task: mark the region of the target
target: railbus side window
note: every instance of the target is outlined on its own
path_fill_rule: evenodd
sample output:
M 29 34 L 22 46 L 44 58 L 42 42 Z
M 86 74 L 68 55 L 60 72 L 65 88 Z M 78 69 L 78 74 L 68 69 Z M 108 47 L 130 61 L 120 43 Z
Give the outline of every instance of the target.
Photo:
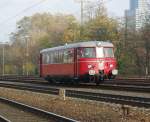
M 42 54 L 42 63 L 45 64 L 44 59 L 45 56 L 43 52 Z
M 49 58 L 49 64 L 52 64 L 52 54 L 53 53 L 49 52 L 49 56 L 50 60 Z
M 57 53 L 53 52 L 53 63 L 56 63 L 56 54 Z
M 55 51 L 55 63 L 58 63 L 58 51 Z
M 53 56 L 54 60 L 54 63 L 58 63 L 58 51 L 55 51 L 54 54 L 54 58 Z
M 57 51 L 57 56 L 56 61 L 57 59 L 56 63 L 60 63 L 59 56 L 59 51 Z
M 50 60 L 49 56 L 49 55 L 50 54 L 46 53 L 46 64 L 49 64 L 49 58 Z
M 73 49 L 69 49 L 68 52 L 68 63 L 73 63 L 74 59 L 74 50 Z
M 59 53 L 59 63 L 63 63 L 63 50 L 60 50 Z
M 55 63 L 54 62 L 54 52 L 52 50 L 51 55 L 51 64 Z
M 64 51 L 63 63 L 68 63 L 68 52 L 69 51 L 65 50 Z
M 43 53 L 42 60 L 43 64 L 46 64 L 46 53 Z

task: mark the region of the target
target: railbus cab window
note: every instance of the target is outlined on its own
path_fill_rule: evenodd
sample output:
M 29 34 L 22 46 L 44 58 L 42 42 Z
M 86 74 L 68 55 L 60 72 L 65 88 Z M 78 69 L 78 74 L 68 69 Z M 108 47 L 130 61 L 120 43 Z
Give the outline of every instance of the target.
M 78 57 L 83 58 L 95 58 L 96 56 L 96 49 L 93 47 L 82 47 L 84 48 L 79 48 L 78 53 Z
M 113 58 L 114 57 L 114 53 L 113 48 L 109 47 L 104 47 L 104 56 L 107 58 Z

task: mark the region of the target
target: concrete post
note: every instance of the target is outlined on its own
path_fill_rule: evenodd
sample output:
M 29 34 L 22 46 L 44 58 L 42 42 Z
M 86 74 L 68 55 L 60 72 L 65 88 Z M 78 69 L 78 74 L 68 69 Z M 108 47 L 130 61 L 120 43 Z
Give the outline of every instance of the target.
M 65 93 L 66 92 L 65 89 L 59 89 L 59 95 L 61 99 L 66 100 Z

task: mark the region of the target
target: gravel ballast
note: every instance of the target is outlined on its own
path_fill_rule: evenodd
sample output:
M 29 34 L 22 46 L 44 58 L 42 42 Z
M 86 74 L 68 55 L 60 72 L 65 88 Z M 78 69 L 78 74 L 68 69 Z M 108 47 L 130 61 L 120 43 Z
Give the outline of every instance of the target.
M 13 122 L 29 122 L 27 121 L 34 122 L 54 122 L 54 121 L 46 119 L 47 118 L 41 117 L 38 115 L 36 115 L 30 112 L 25 111 L 21 109 L 19 109 L 8 104 L 2 103 L 0 101 L 0 115 L 4 116 L 4 117 Z
M 72 98 L 66 98 L 65 100 L 58 96 L 47 94 L 38 93 L 27 91 L 18 90 L 6 88 L 0 88 L 0 96 L 3 97 L 11 99 L 30 105 L 36 107 L 61 115 L 81 121 L 88 122 L 150 122 L 150 109 L 133 107 L 116 104 L 101 102 L 94 101 L 88 100 L 84 100 Z

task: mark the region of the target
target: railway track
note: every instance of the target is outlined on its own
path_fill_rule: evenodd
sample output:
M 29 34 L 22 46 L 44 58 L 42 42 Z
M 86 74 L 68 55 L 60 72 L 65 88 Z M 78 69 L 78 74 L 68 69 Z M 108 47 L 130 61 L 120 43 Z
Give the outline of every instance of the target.
M 3 116 L 1 115 L 0 115 L 0 122 L 12 122 Z
M 150 98 L 146 98 L 138 97 L 131 96 L 117 95 L 110 94 L 98 93 L 94 93 L 82 91 L 78 91 L 68 90 L 66 92 L 66 96 L 79 98 L 82 99 L 94 100 L 98 101 L 102 101 L 107 102 L 120 104 L 124 105 L 128 105 L 140 107 L 150 108 Z
M 68 88 L 68 89 L 66 88 L 65 96 L 68 97 L 78 98 L 83 99 L 89 100 L 102 101 L 107 102 L 120 104 L 127 105 L 142 107 L 150 108 L 150 98 L 142 97 L 143 96 L 138 97 L 126 95 L 117 95 L 109 93 L 105 94 L 107 93 L 90 92 L 86 92 L 87 90 L 87 89 L 80 91 L 82 90 L 73 90 Z M 18 84 L 15 85 L 14 82 L 9 83 L 11 84 L 1 83 L 0 81 L 0 86 L 4 87 L 15 88 L 15 89 L 28 90 L 36 92 L 44 93 L 49 94 L 59 95 L 59 90 L 62 88 L 55 87 L 57 88 L 52 88 L 48 86 L 43 86 L 32 84 L 33 85 L 26 84 L 22 85 L 22 83 Z
M 37 85 L 33 84 L 27 84 L 26 82 L 26 84 L 15 82 L 5 82 L 7 83 L 0 81 L 0 87 L 13 88 L 21 90 L 27 90 L 35 92 L 46 93 L 56 95 L 60 94 L 59 93 L 59 89 L 54 87 L 50 87 Z
M 128 85 L 138 85 L 145 86 L 149 85 L 150 87 L 150 78 L 116 78 L 118 79 L 111 80 L 107 80 L 103 83 L 109 84 L 113 84 Z M 0 80 L 3 81 L 11 81 L 26 82 L 36 82 L 47 83 L 47 81 L 46 81 L 42 78 L 38 76 L 14 76 L 16 75 L 9 76 L 5 75 L 7 76 L 0 76 Z
M 41 78 L 38 76 L 14 76 L 16 75 L 9 76 L 5 75 L 7 76 L 0 76 L 0 80 L 3 81 L 17 81 L 22 82 L 20 81 L 27 82 L 32 82 L 30 81 L 35 82 L 48 82 L 46 81 L 42 78 Z
M 33 122 L 37 121 L 48 122 L 76 122 L 78 121 L 69 118 L 52 113 L 44 110 L 27 105 L 22 103 L 11 100 L 1 97 L 0 98 L 0 105 L 1 107 L 0 112 L 4 114 L 5 114 L 6 117 L 10 119 L 9 120 L 4 117 L 1 117 L 0 121 L 5 122 L 12 122 L 10 121 L 21 122 L 19 121 L 24 122 L 28 121 Z
M 40 82 L 28 82 L 24 81 L 20 82 L 10 81 L 4 82 L 6 81 L 0 81 L 0 86 L 14 88 L 30 90 L 34 91 L 47 92 L 47 91 L 52 94 L 58 94 L 59 92 L 59 88 L 72 89 L 76 89 L 80 88 L 83 89 L 81 88 L 88 89 L 106 90 L 123 91 L 127 91 L 143 93 L 150 93 L 150 86 L 146 85 L 148 86 L 133 85 L 125 84 L 116 84 L 111 81 L 111 83 L 105 83 L 98 85 L 100 86 L 95 86 L 95 84 L 85 84 L 87 85 L 83 84 L 75 85 L 59 84 L 51 84 Z
M 121 82 L 117 80 L 108 81 L 108 80 L 102 83 L 98 86 L 96 86 L 94 82 L 93 84 L 91 83 L 82 83 L 77 85 L 69 84 L 64 84 L 56 83 L 50 84 L 46 81 L 45 81 L 41 78 L 37 77 L 36 76 L 34 80 L 34 77 L 19 77 L 19 79 L 15 78 L 14 76 L 13 80 L 11 77 L 7 77 L 3 79 L 2 78 L 4 77 L 0 78 L 0 81 L 6 81 L 12 82 L 12 86 L 13 86 L 13 82 L 26 83 L 24 84 L 29 83 L 31 83 L 36 85 L 38 84 L 42 86 L 51 86 L 51 88 L 53 87 L 57 87 L 74 88 L 79 88 L 100 89 L 111 90 L 126 91 L 137 92 L 150 93 L 150 82 L 144 81 L 146 82 L 142 82 L 138 81 L 140 82 L 134 81 L 130 82 L 125 80 L 121 81 Z M 6 86 L 8 85 L 7 82 L 0 82 L 2 84 L 0 85 Z M 20 87 L 19 85 L 18 87 Z M 15 86 L 16 88 L 16 85 Z
M 129 85 L 134 85 L 139 86 L 137 85 L 144 86 L 148 86 L 146 85 L 150 86 L 150 78 L 143 78 L 137 79 L 139 78 L 132 78 L 134 79 L 130 78 L 124 79 L 119 78 L 117 79 L 116 79 L 108 81 L 108 83 L 113 84 L 111 83 L 116 84 Z M 107 82 L 106 81 L 106 83 L 107 83 Z
M 107 80 L 103 83 L 105 84 L 109 84 L 128 85 L 143 86 L 150 86 L 150 78 L 116 78 L 118 79 L 111 80 Z M 38 76 L 19 76 L 21 75 L 17 76 L 15 75 L 9 76 L 5 75 L 7 76 L 0 76 L 0 80 L 3 81 L 11 81 L 26 82 L 34 82 L 32 83 L 36 82 L 43 83 L 49 83 L 42 78 Z
M 109 84 L 122 85 L 128 85 L 141 86 L 150 86 L 150 80 L 149 82 L 139 81 L 140 82 L 132 81 L 133 82 L 127 81 L 108 81 L 103 84 Z

